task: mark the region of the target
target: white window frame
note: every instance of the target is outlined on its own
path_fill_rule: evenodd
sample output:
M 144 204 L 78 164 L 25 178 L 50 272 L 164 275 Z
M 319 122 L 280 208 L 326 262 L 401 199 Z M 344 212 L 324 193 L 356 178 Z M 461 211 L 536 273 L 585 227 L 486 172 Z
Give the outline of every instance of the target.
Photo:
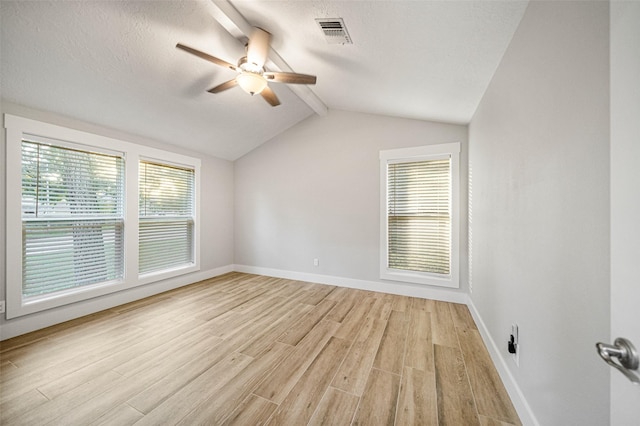
M 460 142 L 430 145 L 419 147 L 405 148 L 380 151 L 380 278 L 386 280 L 453 288 L 459 288 L 459 278 L 460 194 Z M 388 200 L 388 164 L 402 162 L 415 162 L 443 158 L 443 156 L 451 156 L 451 189 L 451 261 L 450 274 L 446 275 L 422 272 L 393 269 L 388 267 L 388 216 L 387 212 Z
M 4 126 L 6 130 L 6 232 L 6 308 L 7 319 L 13 318 L 132 288 L 200 270 L 200 159 L 103 136 L 12 115 L 4 114 Z M 124 235 L 124 279 L 113 283 L 99 284 L 50 294 L 33 300 L 22 300 L 22 222 L 21 207 L 22 185 L 22 161 L 21 144 L 25 136 L 31 136 L 62 141 L 61 146 L 66 142 L 82 149 L 122 153 L 125 160 Z M 195 170 L 194 242 L 194 263 L 189 265 L 142 276 L 138 274 L 138 166 L 140 158 L 191 168 Z

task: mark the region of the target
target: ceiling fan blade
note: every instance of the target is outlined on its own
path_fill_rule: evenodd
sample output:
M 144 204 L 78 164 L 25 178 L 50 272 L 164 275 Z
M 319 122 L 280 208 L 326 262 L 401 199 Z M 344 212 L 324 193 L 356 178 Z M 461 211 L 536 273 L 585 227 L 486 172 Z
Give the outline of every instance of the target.
M 214 63 L 221 66 L 232 69 L 232 70 L 236 70 L 236 66 L 230 63 L 218 58 L 185 45 L 178 43 L 176 47 L 192 54 L 206 60 Z
M 261 95 L 270 105 L 274 107 L 280 105 L 280 101 L 279 100 L 273 91 L 267 86 L 260 93 Z
M 297 84 L 315 84 L 317 79 L 316 76 L 303 74 L 283 72 L 265 72 L 263 75 L 267 80 L 280 83 Z
M 232 79 L 212 88 L 207 91 L 214 94 L 215 94 L 219 93 L 223 91 L 231 88 L 236 86 L 238 84 L 236 79 Z
M 271 38 L 271 34 L 260 28 L 254 27 L 248 42 L 247 53 L 247 62 L 256 65 L 259 69 L 263 68 L 266 61 L 269 50 L 269 43 Z

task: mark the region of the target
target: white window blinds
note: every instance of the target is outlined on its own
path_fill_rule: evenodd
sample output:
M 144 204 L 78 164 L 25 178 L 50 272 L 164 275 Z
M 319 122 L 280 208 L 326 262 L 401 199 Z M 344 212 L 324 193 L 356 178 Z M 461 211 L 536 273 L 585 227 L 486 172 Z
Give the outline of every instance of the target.
M 451 158 L 424 161 L 389 163 L 387 172 L 388 254 L 388 267 L 393 269 L 449 275 L 451 266 Z
M 139 273 L 143 274 L 190 265 L 194 264 L 194 170 L 149 162 L 141 160 L 139 171 Z
M 22 194 L 21 198 L 23 247 L 22 252 L 23 268 L 22 297 L 26 299 L 61 291 L 123 279 L 123 160 L 121 156 L 86 151 L 27 140 L 22 140 Z

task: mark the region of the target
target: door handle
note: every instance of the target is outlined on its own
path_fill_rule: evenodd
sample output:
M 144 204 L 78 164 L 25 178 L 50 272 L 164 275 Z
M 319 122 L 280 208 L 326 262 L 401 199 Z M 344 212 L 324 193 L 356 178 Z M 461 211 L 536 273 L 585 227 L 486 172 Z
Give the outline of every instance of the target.
M 627 339 L 618 337 L 615 340 L 613 345 L 601 343 L 596 344 L 597 351 L 601 358 L 611 366 L 615 368 L 625 375 L 631 382 L 637 385 L 640 385 L 640 378 L 632 370 L 637 370 L 640 364 L 640 359 L 636 350 L 632 343 Z

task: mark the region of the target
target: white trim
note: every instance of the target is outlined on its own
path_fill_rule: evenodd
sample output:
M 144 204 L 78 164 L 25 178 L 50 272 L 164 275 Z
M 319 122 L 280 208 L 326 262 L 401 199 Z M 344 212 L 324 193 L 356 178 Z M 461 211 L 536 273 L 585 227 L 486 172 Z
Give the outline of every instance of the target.
M 138 300 L 201 281 L 219 276 L 233 271 L 233 264 L 181 276 L 147 285 L 139 286 L 119 292 L 109 294 L 99 298 L 95 298 L 49 310 L 39 312 L 34 314 L 13 319 L 0 326 L 0 340 L 4 340 L 54 325 Z
M 173 278 L 179 275 L 192 273 L 200 270 L 200 217 L 199 210 L 200 196 L 201 160 L 196 158 L 56 125 L 16 116 L 4 113 L 4 126 L 6 130 L 6 313 L 7 320 L 30 314 L 132 288 L 152 282 Z M 36 139 L 42 138 L 53 143 L 59 140 L 64 144 L 94 152 L 105 150 L 122 153 L 125 159 L 125 183 L 124 242 L 125 267 L 123 280 L 115 283 L 104 283 L 68 292 L 62 292 L 31 301 L 24 301 L 22 297 L 22 276 L 21 157 L 21 143 L 24 135 L 32 136 Z M 196 230 L 194 237 L 194 264 L 165 271 L 160 271 L 156 274 L 139 276 L 138 269 L 138 167 L 141 158 L 150 159 L 162 164 L 178 165 L 193 169 L 195 173 L 194 225 Z
M 21 139 L 22 133 L 18 127 L 8 127 L 9 117 L 5 115 L 6 139 L 5 179 L 6 184 L 5 199 L 6 203 L 5 207 L 6 217 L 5 251 L 6 267 L 5 275 L 6 281 L 5 293 L 6 301 L 6 318 L 11 318 L 11 306 L 19 306 L 22 302 L 21 291 L 12 292 L 10 282 L 22 282 L 22 251 L 21 247 L 22 237 L 22 227 L 17 225 L 22 222 L 21 213 L 21 145 L 10 141 Z
M 341 277 L 267 268 L 235 264 L 234 271 L 241 272 L 316 283 L 386 293 L 414 297 L 431 299 L 455 303 L 466 304 L 468 300 L 467 294 L 463 292 L 437 288 L 430 288 L 423 285 L 413 285 L 405 283 L 393 282 L 380 282 Z
M 460 142 L 439 144 L 380 151 L 379 155 L 380 161 L 380 229 L 379 233 L 380 243 L 380 279 L 388 280 L 425 285 L 454 288 L 460 288 L 460 266 L 459 262 L 460 254 Z M 451 173 L 452 178 L 451 195 L 451 270 L 449 275 L 441 275 L 412 271 L 405 271 L 388 268 L 388 235 L 387 196 L 388 164 L 411 161 L 442 159 L 445 155 L 451 158 Z
M 437 288 L 429 288 L 393 282 L 386 283 L 348 278 L 242 265 L 227 265 L 213 269 L 180 276 L 146 285 L 135 287 L 119 292 L 107 294 L 99 298 L 95 298 L 13 319 L 0 327 L 0 341 L 94 313 L 138 300 L 234 271 L 302 281 L 394 294 L 413 297 L 425 298 L 455 303 L 467 304 L 468 298 L 467 293 Z
M 138 242 L 139 224 L 139 185 L 127 185 L 127 179 L 139 182 L 139 154 L 137 153 L 125 153 L 125 160 L 125 234 L 124 238 L 125 252 L 124 263 L 125 261 L 125 281 L 130 278 L 139 279 L 138 269 L 139 259 L 139 246 Z
M 74 150 L 84 151 L 96 154 L 123 157 L 124 153 L 120 151 L 113 150 L 105 147 L 100 147 L 89 145 L 72 142 L 65 140 L 54 139 L 38 135 L 34 135 L 24 132 L 22 139 L 26 140 L 29 142 Z
M 540 425 L 535 416 L 523 393 L 512 374 L 507 365 L 507 361 L 502 355 L 500 348 L 492 338 L 486 326 L 474 304 L 470 297 L 467 304 L 483 340 L 488 350 L 493 362 L 512 401 L 521 421 L 524 426 L 538 426 Z M 504 345 L 506 348 L 506 339 Z
M 388 150 L 384 150 L 380 151 L 380 159 L 389 161 L 390 160 L 394 161 L 399 160 L 411 160 L 417 157 L 423 157 L 425 156 L 437 158 L 442 158 L 443 153 L 460 153 L 460 142 L 454 142 L 452 143 L 448 143 L 428 145 L 416 147 L 403 148 Z

